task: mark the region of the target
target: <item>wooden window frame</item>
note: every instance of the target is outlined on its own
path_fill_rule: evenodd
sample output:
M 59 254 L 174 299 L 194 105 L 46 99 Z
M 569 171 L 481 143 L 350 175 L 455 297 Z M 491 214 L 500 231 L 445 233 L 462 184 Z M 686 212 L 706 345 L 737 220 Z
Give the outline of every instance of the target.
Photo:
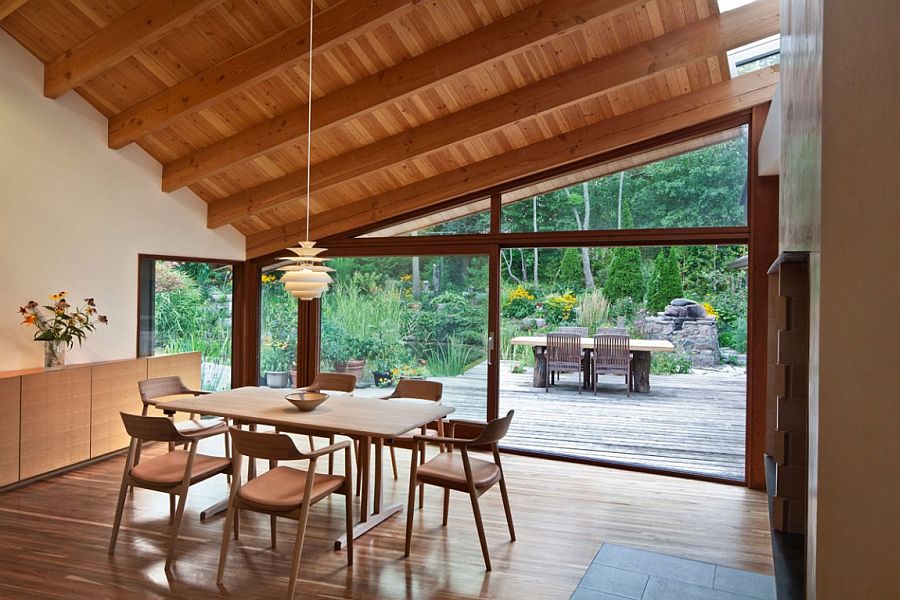
M 141 310 L 142 276 L 141 265 L 146 261 L 164 261 L 210 263 L 232 266 L 233 285 L 232 294 L 232 313 L 231 340 L 232 346 L 231 369 L 231 387 L 238 387 L 245 378 L 242 368 L 246 361 L 244 350 L 245 331 L 248 325 L 247 313 L 243 310 L 247 297 L 246 262 L 227 259 L 138 253 L 137 297 L 136 352 L 137 357 L 153 355 L 142 353 L 141 342 Z M 155 289 L 155 279 L 153 283 Z
M 652 246 L 746 244 L 749 250 L 748 279 L 748 344 L 745 461 L 745 481 L 740 481 L 601 460 L 554 456 L 535 451 L 514 451 L 518 454 L 588 463 L 604 466 L 747 486 L 756 489 L 765 489 L 764 463 L 765 427 L 767 286 L 766 271 L 777 255 L 778 203 L 777 177 L 759 177 L 758 172 L 758 147 L 769 106 L 768 102 L 707 123 L 655 138 L 557 168 L 543 171 L 493 188 L 477 190 L 423 209 L 374 223 L 320 241 L 331 257 L 358 257 L 480 254 L 488 256 L 490 262 L 489 329 L 499 340 L 499 311 L 500 249 L 521 247 Z M 749 126 L 747 225 L 738 227 L 572 231 L 527 233 L 501 233 L 501 195 L 507 191 L 630 156 L 744 125 Z M 385 227 L 482 199 L 491 197 L 490 231 L 484 234 L 380 237 L 356 237 Z M 319 301 L 298 303 L 298 382 L 309 383 L 318 368 Z M 280 251 L 246 262 L 247 300 L 256 299 L 256 306 L 245 307 L 248 320 L 244 340 L 259 340 L 259 277 L 264 266 L 273 264 Z M 495 418 L 499 411 L 498 375 L 488 375 L 487 418 Z M 248 344 L 241 353 L 246 362 L 242 372 L 257 374 L 258 343 Z M 499 343 L 488 353 L 494 366 L 499 363 Z M 244 378 L 245 386 L 256 382 Z

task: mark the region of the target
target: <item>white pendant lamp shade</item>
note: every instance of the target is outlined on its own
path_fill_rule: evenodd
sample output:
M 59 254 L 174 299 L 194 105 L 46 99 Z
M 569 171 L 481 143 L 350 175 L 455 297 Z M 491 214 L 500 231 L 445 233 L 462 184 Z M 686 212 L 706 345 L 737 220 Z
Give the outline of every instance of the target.
M 303 300 L 311 300 L 315 298 L 319 298 L 333 280 L 329 273 L 335 270 L 323 264 L 327 259 L 316 256 L 326 249 L 320 248 L 315 248 L 315 242 L 305 241 L 300 243 L 299 247 L 290 249 L 296 256 L 282 258 L 292 263 L 278 268 L 284 273 L 280 279 L 285 288 L 293 297 Z
M 323 264 L 329 259 L 318 257 L 325 249 L 315 247 L 315 242 L 309 240 L 310 204 L 311 137 L 312 138 L 311 126 L 313 75 L 313 2 L 310 0 L 309 15 L 309 67 L 307 108 L 308 106 L 308 117 L 306 187 L 306 241 L 300 242 L 299 246 L 288 249 L 295 255 L 281 258 L 290 263 L 278 269 L 284 272 L 280 281 L 293 297 L 307 301 L 320 298 L 333 280 L 329 273 L 335 270 Z

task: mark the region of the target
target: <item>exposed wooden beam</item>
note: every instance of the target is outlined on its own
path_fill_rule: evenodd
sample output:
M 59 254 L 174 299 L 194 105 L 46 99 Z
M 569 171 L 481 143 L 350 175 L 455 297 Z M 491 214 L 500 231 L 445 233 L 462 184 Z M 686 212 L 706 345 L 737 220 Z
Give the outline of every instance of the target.
M 498 60 L 629 5 L 636 0 L 545 0 L 540 3 L 370 76 L 315 101 L 313 116 L 313 131 L 340 124 L 357 116 L 372 111 L 451 78 L 478 68 L 485 63 Z M 171 163 L 164 170 L 164 190 L 171 190 L 223 170 L 235 163 L 251 159 L 305 137 L 307 130 L 307 109 L 305 105 L 256 125 Z
M 0 0 L 0 21 L 1 21 L 24 5 L 29 0 Z
M 778 77 L 777 68 L 767 68 L 628 113 L 451 171 L 378 195 L 314 215 L 310 235 L 318 239 L 365 227 L 446 200 L 504 184 L 527 175 L 560 166 L 707 122 L 771 100 Z M 296 242 L 305 230 L 305 220 L 299 220 L 247 237 L 247 255 L 252 258 L 282 249 Z
M 210 106 L 220 99 L 237 93 L 308 57 L 308 38 L 309 22 L 307 20 L 254 46 L 151 97 L 137 105 L 109 119 L 109 147 L 120 148 L 170 124 L 180 117 Z M 397 16 L 400 11 L 406 10 L 417 0 L 346 0 L 315 16 L 314 53 L 321 52 L 346 41 L 366 29 L 378 26 Z
M 545 113 L 600 94 L 624 84 L 750 43 L 778 32 L 780 28 L 779 0 L 758 0 L 753 3 L 733 11 L 707 18 L 678 30 L 541 81 L 322 162 L 315 165 L 311 173 L 313 189 L 319 192 L 370 172 L 491 132 L 529 116 Z M 232 223 L 262 211 L 280 206 L 306 194 L 306 170 L 281 177 L 211 203 L 208 208 L 208 227 L 215 227 Z
M 142 48 L 160 39 L 173 30 L 184 25 L 201 13 L 223 0 L 147 0 L 115 21 L 46 64 L 44 71 L 44 96 L 57 98 L 120 62 Z

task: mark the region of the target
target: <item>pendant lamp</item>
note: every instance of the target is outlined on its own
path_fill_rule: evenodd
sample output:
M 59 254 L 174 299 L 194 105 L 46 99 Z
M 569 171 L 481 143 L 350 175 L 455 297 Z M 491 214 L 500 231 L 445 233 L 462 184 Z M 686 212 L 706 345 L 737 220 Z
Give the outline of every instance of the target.
M 329 273 L 335 270 L 323 264 L 329 259 L 318 256 L 327 249 L 315 247 L 317 243 L 309 240 L 310 216 L 310 178 L 311 156 L 311 126 L 313 71 L 313 0 L 310 0 L 309 21 L 309 50 L 308 103 L 307 164 L 306 197 L 306 240 L 299 242 L 299 246 L 288 250 L 295 255 L 279 258 L 290 263 L 277 269 L 284 272 L 280 281 L 293 297 L 306 301 L 319 298 L 333 280 Z

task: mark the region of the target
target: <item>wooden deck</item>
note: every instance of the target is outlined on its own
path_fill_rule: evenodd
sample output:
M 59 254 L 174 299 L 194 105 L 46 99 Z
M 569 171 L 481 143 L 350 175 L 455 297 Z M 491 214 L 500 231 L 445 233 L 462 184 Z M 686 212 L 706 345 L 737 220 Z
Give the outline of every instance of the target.
M 531 386 L 532 373 L 515 374 L 510 372 L 511 363 L 501 365 L 500 413 L 513 408 L 517 415 L 505 442 L 506 447 L 541 451 L 700 474 L 738 480 L 744 480 L 746 401 L 746 377 L 743 370 L 731 368 L 719 371 L 700 371 L 689 375 L 651 376 L 651 393 L 626 395 L 624 381 L 610 376 L 602 380 L 596 397 L 588 390 L 578 394 L 575 375 L 563 375 L 561 382 L 547 393 Z M 459 377 L 437 379 L 444 383 L 444 401 L 458 408 L 452 417 L 484 420 L 485 415 L 486 364 L 481 364 Z M 384 390 L 359 390 L 367 394 L 385 394 Z

